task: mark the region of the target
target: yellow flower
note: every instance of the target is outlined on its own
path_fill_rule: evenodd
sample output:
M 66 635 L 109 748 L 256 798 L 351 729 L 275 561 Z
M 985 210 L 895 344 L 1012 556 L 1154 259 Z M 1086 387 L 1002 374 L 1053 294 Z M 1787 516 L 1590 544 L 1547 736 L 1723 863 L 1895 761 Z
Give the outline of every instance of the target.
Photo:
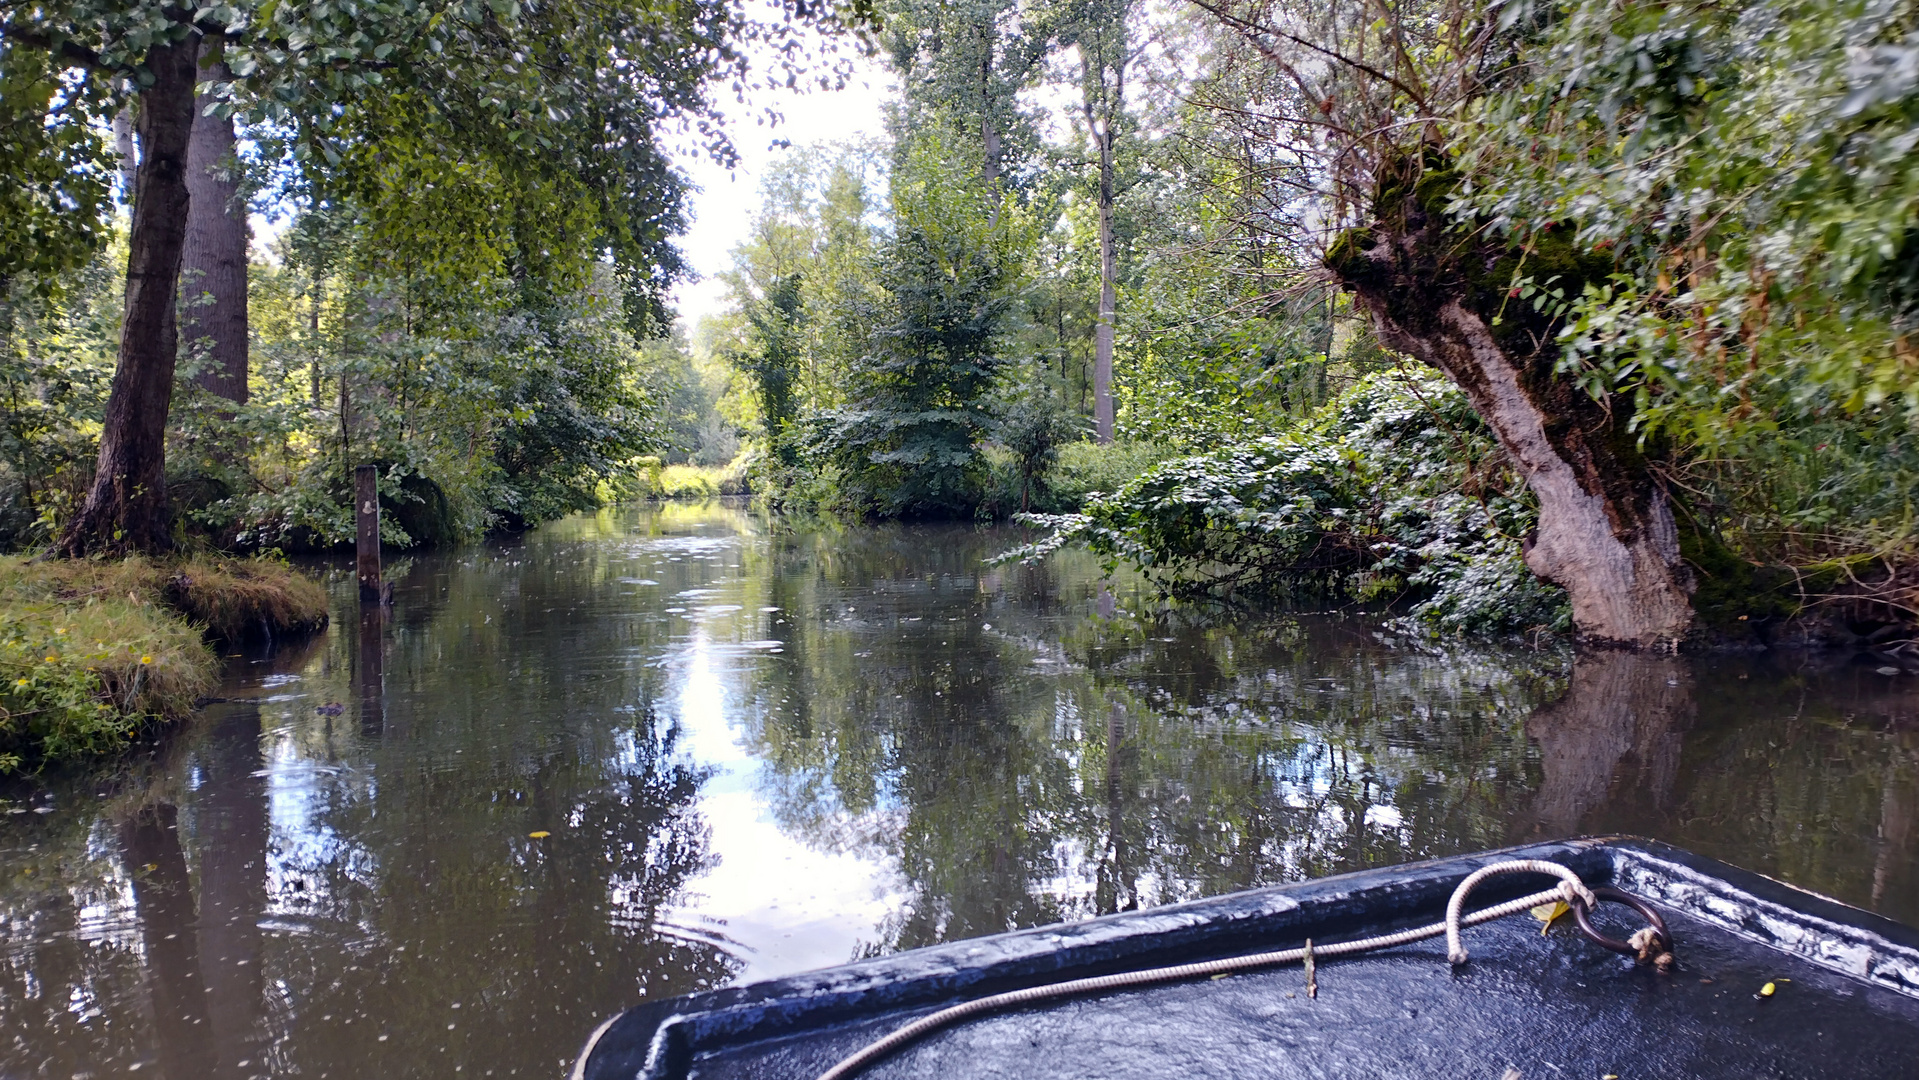
M 29 684 L 29 679 L 23 677 L 16 679 L 16 685 L 20 685 L 23 686 Z
M 153 658 L 149 655 L 142 655 L 139 662 L 144 665 L 153 663 Z
M 58 658 L 54 655 L 49 655 L 44 658 L 46 662 L 56 662 Z
M 58 635 L 63 635 L 67 633 L 67 630 L 64 628 L 56 628 L 54 632 Z

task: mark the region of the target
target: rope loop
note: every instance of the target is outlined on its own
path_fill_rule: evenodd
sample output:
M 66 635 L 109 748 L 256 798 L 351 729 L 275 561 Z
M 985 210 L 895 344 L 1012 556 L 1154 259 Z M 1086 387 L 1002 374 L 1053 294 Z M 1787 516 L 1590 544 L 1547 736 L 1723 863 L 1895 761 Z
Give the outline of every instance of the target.
M 1504 861 L 1481 868 L 1464 879 L 1455 890 L 1448 904 L 1446 920 L 1446 932 L 1449 962 L 1455 966 L 1466 963 L 1469 958 L 1460 937 L 1462 911 L 1467 897 L 1483 881 L 1496 876 L 1520 873 L 1534 873 L 1551 875 L 1561 879 L 1556 894 L 1573 908 L 1582 903 L 1589 907 L 1597 904 L 1598 900 L 1574 871 L 1560 864 L 1544 860 L 1530 859 Z

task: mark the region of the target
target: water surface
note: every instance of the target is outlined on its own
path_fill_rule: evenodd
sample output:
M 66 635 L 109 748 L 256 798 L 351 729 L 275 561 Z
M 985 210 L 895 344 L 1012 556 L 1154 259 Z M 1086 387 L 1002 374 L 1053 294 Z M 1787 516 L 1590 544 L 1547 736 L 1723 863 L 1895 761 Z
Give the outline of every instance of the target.
M 334 571 L 335 623 L 324 636 L 235 655 L 222 702 L 129 767 L 14 784 L 0 798 L 0 1077 L 555 1077 L 600 1018 L 634 1003 L 921 945 L 1358 868 L 1578 833 L 1627 831 L 1654 836 L 1919 924 L 1919 679 L 1870 658 L 1653 658 L 1411 643 L 1367 618 L 1319 614 L 1230 619 L 1164 612 L 1132 578 L 1104 580 L 1092 558 L 1067 552 L 1041 567 L 982 568 L 1012 534 L 950 525 L 777 533 L 743 511 L 712 505 L 617 511 L 566 520 L 519 539 L 401 563 L 393 611 L 363 621 L 344 571 Z

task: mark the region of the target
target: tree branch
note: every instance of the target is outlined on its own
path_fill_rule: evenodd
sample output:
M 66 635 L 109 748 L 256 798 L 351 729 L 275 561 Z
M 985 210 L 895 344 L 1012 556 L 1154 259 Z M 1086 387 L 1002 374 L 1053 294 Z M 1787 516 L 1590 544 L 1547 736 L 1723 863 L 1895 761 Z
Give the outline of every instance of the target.
M 72 66 L 100 72 L 120 73 L 131 69 L 105 63 L 97 52 L 66 39 L 57 40 L 49 35 L 0 22 L 0 38 L 47 52 Z

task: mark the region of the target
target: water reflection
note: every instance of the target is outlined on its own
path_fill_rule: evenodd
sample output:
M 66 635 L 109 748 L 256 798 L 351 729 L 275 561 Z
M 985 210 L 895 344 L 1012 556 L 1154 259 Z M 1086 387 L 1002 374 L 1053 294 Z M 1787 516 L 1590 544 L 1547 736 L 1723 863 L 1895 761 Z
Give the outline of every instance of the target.
M 553 1075 L 598 1018 L 633 1002 L 965 936 L 1540 837 L 1619 829 L 1650 834 L 1918 922 L 1919 709 L 1911 679 L 1843 663 L 1632 657 L 1418 646 L 1359 619 L 1298 615 L 1228 623 L 1162 612 L 1138 586 L 1070 553 L 1042 567 L 980 568 L 1008 537 L 964 528 L 774 532 L 737 510 L 675 507 L 576 518 L 518 541 L 416 562 L 399 577 L 393 609 L 361 609 L 341 573 L 339 618 L 327 637 L 235 657 L 226 703 L 125 768 L 18 784 L 0 798 L 0 1076 L 163 1075 L 167 1077 Z
M 1686 730 L 1691 727 L 1696 715 L 1690 662 L 1674 657 L 1645 657 L 1603 652 L 1576 657 L 1566 694 L 1534 712 L 1525 725 L 1526 734 L 1539 747 L 1543 774 L 1531 808 L 1536 833 L 1559 837 L 1592 831 L 1585 822 L 1646 809 L 1657 817 L 1670 809 Z M 1606 813 L 1610 802 L 1623 799 L 1626 805 Z

